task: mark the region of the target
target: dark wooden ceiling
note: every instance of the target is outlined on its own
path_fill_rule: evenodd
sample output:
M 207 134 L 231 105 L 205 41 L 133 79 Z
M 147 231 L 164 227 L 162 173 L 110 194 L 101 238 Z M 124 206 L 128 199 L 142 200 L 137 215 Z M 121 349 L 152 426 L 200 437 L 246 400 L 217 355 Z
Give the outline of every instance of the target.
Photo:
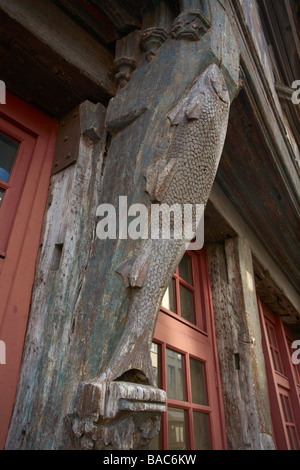
M 111 1 L 105 0 L 53 0 L 59 7 L 70 15 L 75 21 L 105 44 L 114 46 L 114 42 L 119 39 L 124 35 L 136 29 L 140 29 L 142 25 L 142 14 L 150 0 L 115 0 Z
M 299 293 L 300 267 L 300 234 L 299 205 L 291 199 L 291 195 L 280 174 L 270 150 L 267 146 L 263 131 L 259 126 L 253 112 L 245 91 L 242 91 L 234 102 L 231 109 L 229 126 L 224 150 L 217 176 L 218 183 L 245 221 L 272 256 L 275 262 L 279 265 Z
M 295 106 L 291 99 L 291 88 L 294 81 L 300 79 L 300 4 L 299 0 L 288 0 L 284 1 L 272 0 L 261 0 L 259 4 L 265 35 L 269 48 L 276 60 L 273 64 L 273 71 L 275 78 L 275 85 L 284 111 L 289 122 L 289 125 L 297 141 L 300 142 L 300 106 Z

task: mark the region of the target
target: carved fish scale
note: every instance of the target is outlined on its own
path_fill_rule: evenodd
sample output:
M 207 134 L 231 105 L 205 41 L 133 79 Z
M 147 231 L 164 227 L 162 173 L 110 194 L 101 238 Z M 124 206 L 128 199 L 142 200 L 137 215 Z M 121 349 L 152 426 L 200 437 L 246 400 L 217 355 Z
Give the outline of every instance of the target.
M 202 204 L 204 209 L 208 199 L 218 166 L 224 144 L 228 123 L 230 103 L 229 96 L 223 75 L 216 65 L 211 65 L 203 72 L 189 92 L 168 114 L 172 125 L 177 127 L 167 160 L 160 161 L 146 171 L 147 189 L 151 199 L 165 204 Z M 174 272 L 186 249 L 188 240 L 154 240 L 148 239 L 138 255 L 127 260 L 119 267 L 118 272 L 123 275 L 126 285 L 134 289 L 124 332 L 117 348 L 106 370 L 97 380 L 102 381 L 115 380 L 121 378 L 128 380 L 129 374 L 133 377 L 135 371 L 145 383 L 153 384 L 152 368 L 149 350 L 162 298 Z

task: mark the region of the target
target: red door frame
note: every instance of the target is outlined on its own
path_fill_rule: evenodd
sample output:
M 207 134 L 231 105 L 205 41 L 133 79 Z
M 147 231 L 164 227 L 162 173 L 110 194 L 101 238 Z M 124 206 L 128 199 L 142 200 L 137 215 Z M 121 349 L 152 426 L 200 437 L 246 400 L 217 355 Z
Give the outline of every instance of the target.
M 288 397 L 290 403 L 292 415 L 298 442 L 298 446 L 300 449 L 300 426 L 299 387 L 297 383 L 293 364 L 291 360 L 291 352 L 288 343 L 288 338 L 292 337 L 291 332 L 287 335 L 287 329 L 283 324 L 279 315 L 275 315 L 258 297 L 258 305 L 260 316 L 262 335 L 262 343 L 265 361 L 270 400 L 272 421 L 276 448 L 280 450 L 291 450 L 290 440 L 287 421 L 285 417 L 287 413 L 283 402 L 280 395 Z M 276 336 L 277 346 L 280 358 L 280 363 L 282 368 L 282 372 L 278 371 L 274 366 L 274 356 L 268 334 L 268 324 L 273 328 Z
M 206 253 L 205 248 L 199 252 L 193 252 L 187 253 L 195 259 L 192 265 L 194 290 L 195 294 L 195 309 L 196 325 L 190 323 L 176 314 L 162 307 L 157 322 L 153 341 L 160 345 L 161 356 L 160 361 L 161 366 L 160 387 L 167 391 L 166 374 L 166 349 L 169 348 L 184 355 L 186 384 L 186 402 L 168 399 L 168 406 L 187 410 L 189 417 L 188 441 L 190 448 L 194 448 L 193 428 L 192 424 L 193 420 L 192 415 L 193 411 L 202 411 L 210 414 L 210 440 L 212 449 L 217 450 L 227 449 L 227 444 L 224 411 L 217 351 L 211 292 Z M 192 405 L 189 368 L 189 357 L 200 360 L 206 364 L 206 375 L 208 402 L 208 406 Z M 166 411 L 162 418 L 161 444 L 163 449 L 168 449 L 168 416 Z M 177 270 L 173 276 L 178 287 L 179 278 Z M 180 312 L 179 298 L 176 298 L 177 313 Z M 194 262 L 197 256 L 197 268 Z
M 13 199 L 10 216 L 6 213 L 5 196 L 1 207 L 7 216 L 7 229 L 5 237 L 1 241 L 5 247 L 2 251 L 0 259 L 0 340 L 6 344 L 6 365 L 0 365 L 0 448 L 4 447 L 15 398 L 30 305 L 32 288 L 45 208 L 46 204 L 58 125 L 57 121 L 47 116 L 27 103 L 7 92 L 6 104 L 0 105 L 0 120 L 5 128 L 3 132 L 10 133 L 14 126 L 18 128 L 17 137 L 23 136 L 23 144 L 26 148 L 22 155 L 22 161 L 17 157 L 18 161 L 12 172 L 9 184 L 17 184 L 17 195 Z M 22 163 L 25 175 L 17 174 L 17 166 L 22 169 Z M 27 141 L 32 143 L 27 146 Z

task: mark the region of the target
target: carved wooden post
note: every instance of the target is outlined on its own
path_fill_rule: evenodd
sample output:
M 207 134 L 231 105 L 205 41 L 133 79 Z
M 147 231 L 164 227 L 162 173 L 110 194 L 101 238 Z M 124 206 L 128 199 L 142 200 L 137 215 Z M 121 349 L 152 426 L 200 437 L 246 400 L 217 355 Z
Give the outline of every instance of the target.
M 239 52 L 231 25 L 224 9 L 218 2 L 196 1 L 182 1 L 182 13 L 170 23 L 170 13 L 164 4 L 151 3 L 154 9 L 147 12 L 141 39 L 141 55 L 138 59 L 135 35 L 122 39 L 117 48 L 116 65 L 118 69 L 119 89 L 115 98 L 110 101 L 106 117 L 106 129 L 112 135 L 104 169 L 103 182 L 99 204 L 108 203 L 119 209 L 119 196 L 126 196 L 128 207 L 136 202 L 149 208 L 151 203 L 201 204 L 205 207 L 217 169 L 226 134 L 230 104 L 239 88 Z M 129 238 L 100 240 L 96 236 L 90 248 L 90 254 L 73 316 L 72 335 L 64 357 L 60 358 L 59 379 L 52 379 L 53 393 L 47 404 L 50 415 L 41 417 L 31 427 L 32 436 L 42 435 L 50 426 L 55 434 L 54 440 L 64 448 L 128 449 L 145 447 L 159 429 L 159 418 L 164 409 L 165 393 L 154 387 L 150 357 L 150 346 L 157 316 L 163 295 L 176 267 L 185 251 L 187 240 L 133 240 Z M 67 436 L 65 425 L 70 430 Z
M 230 102 L 238 87 L 238 50 L 230 56 L 235 40 L 224 10 L 216 8 L 211 15 L 207 1 L 183 1 L 181 14 L 174 21 L 167 40 L 167 6 L 162 2 L 159 19 L 165 24 L 160 28 L 155 9 L 151 15 L 155 24 L 144 29 L 141 42 L 147 61 L 140 63 L 127 86 L 122 88 L 110 103 L 106 119 L 107 129 L 112 135 L 105 175 L 104 201 L 118 207 L 118 196 L 127 196 L 129 205 L 137 202 L 149 206 L 150 202 L 171 204 L 206 204 L 217 169 L 227 130 Z M 131 436 L 124 444 L 123 435 L 133 436 L 128 430 L 137 425 L 142 414 L 147 423 L 148 434 L 143 432 L 143 444 L 147 443 L 154 434 L 165 397 L 162 392 L 153 388 L 150 346 L 158 312 L 165 289 L 186 248 L 186 240 L 149 240 L 137 243 L 131 240 L 111 241 L 106 240 L 95 243 L 95 255 L 90 261 L 85 286 L 95 286 L 95 275 L 99 283 L 99 293 L 87 288 L 83 295 L 80 309 L 87 311 L 89 301 L 97 305 L 101 324 L 106 317 L 105 331 L 109 340 L 102 336 L 100 344 L 94 340 L 86 361 L 91 366 L 79 392 L 79 411 L 73 422 L 73 428 L 78 444 L 86 448 L 120 448 L 141 447 L 142 443 L 138 436 L 134 443 Z M 131 409 L 122 400 L 105 428 L 112 386 L 115 396 L 123 396 L 133 404 Z M 95 370 L 93 356 L 106 345 L 98 375 L 92 376 Z M 230 44 L 225 44 L 216 25 L 221 23 L 226 30 L 226 37 Z M 117 414 L 126 409 L 136 412 L 125 417 Z M 136 394 L 141 397 L 142 403 L 134 403 Z M 188 57 L 189 67 L 185 67 L 185 57 Z M 107 255 L 100 261 L 103 251 Z M 92 335 L 96 334 L 94 323 Z
M 272 425 L 269 404 L 267 380 L 264 373 L 265 367 L 259 324 L 259 316 L 254 283 L 253 264 L 251 250 L 241 238 L 230 238 L 222 244 L 212 244 L 207 246 L 207 252 L 211 283 L 214 308 L 214 313 L 222 386 L 228 445 L 228 449 L 262 449 L 269 450 L 274 448 L 272 438 Z

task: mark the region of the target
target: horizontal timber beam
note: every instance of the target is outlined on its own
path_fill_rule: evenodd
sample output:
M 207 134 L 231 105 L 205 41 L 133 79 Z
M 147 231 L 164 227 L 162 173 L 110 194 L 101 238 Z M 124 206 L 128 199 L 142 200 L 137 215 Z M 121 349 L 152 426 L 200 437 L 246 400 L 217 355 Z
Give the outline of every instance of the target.
M 79 71 L 101 89 L 103 95 L 109 96 L 113 96 L 116 90 L 114 78 L 114 58 L 108 50 L 85 32 L 57 7 L 49 1 L 43 2 L 38 2 L 31 0 L 1 0 L 0 9 L 12 19 L 21 25 L 38 39 Z
M 298 313 L 300 313 L 300 299 L 299 295 L 289 281 L 281 271 L 279 267 L 265 249 L 238 213 L 235 208 L 215 181 L 210 196 L 210 201 L 216 209 L 228 223 L 231 228 L 235 231 L 237 235 L 247 242 L 254 256 L 269 274 L 274 282 L 282 291 L 286 297 Z

